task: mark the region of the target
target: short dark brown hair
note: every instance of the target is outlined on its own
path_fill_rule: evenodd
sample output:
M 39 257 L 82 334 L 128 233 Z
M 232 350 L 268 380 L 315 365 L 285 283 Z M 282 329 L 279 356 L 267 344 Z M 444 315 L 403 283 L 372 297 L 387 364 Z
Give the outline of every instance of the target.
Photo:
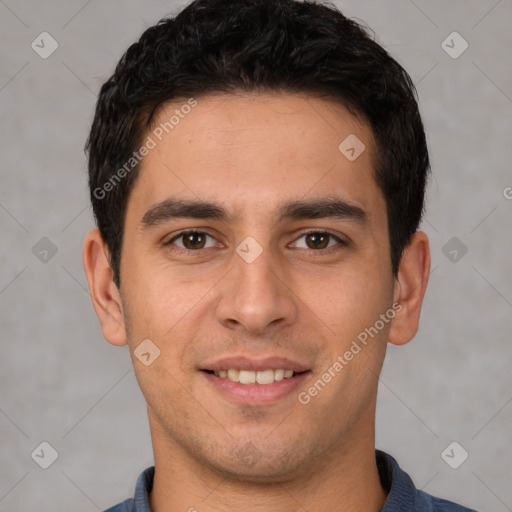
M 386 199 L 393 275 L 397 273 L 402 253 L 419 225 L 423 211 L 426 179 L 430 166 L 424 130 L 417 103 L 415 88 L 407 72 L 377 43 L 365 28 L 344 16 L 335 6 L 312 1 L 278 0 L 195 0 L 174 17 L 165 18 L 145 31 L 137 42 L 131 45 L 119 62 L 114 73 L 101 88 L 87 144 L 90 195 L 97 226 L 110 251 L 110 262 L 116 285 L 120 287 L 120 264 L 125 214 L 129 195 L 135 184 L 140 165 L 135 165 L 119 179 L 119 173 L 140 146 L 158 109 L 168 101 L 178 98 L 197 97 L 211 93 L 231 93 L 242 91 L 307 93 L 340 101 L 370 125 L 376 141 L 375 179 Z

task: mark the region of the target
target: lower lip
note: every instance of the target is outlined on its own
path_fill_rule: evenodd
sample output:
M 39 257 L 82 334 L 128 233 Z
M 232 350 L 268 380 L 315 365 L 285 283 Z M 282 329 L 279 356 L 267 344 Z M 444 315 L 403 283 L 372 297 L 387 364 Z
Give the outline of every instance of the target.
M 269 384 L 264 385 L 256 384 L 242 384 L 234 382 L 226 378 L 222 378 L 203 371 L 201 372 L 212 385 L 221 393 L 236 402 L 245 405 L 253 405 L 270 404 L 278 401 L 291 394 L 299 388 L 309 376 L 310 371 L 303 372 L 293 377 L 288 378 Z

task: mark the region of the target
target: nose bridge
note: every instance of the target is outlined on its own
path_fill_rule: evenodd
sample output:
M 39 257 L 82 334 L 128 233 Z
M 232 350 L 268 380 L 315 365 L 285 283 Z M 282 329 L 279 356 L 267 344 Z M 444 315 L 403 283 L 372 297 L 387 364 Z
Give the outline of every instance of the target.
M 261 333 L 272 324 L 289 324 L 295 320 L 296 308 L 291 292 L 284 284 L 279 276 L 279 263 L 269 247 L 261 245 L 249 236 L 237 248 L 233 255 L 232 270 L 227 277 L 217 308 L 217 315 L 219 322 L 225 326 L 243 328 L 256 333 Z
M 267 250 L 264 255 L 263 251 L 254 261 L 249 262 L 240 257 L 235 266 L 235 273 L 237 278 L 235 284 L 237 288 L 241 288 L 237 292 L 240 297 L 252 297 L 256 300 L 259 295 L 265 294 L 271 297 L 276 297 L 278 293 L 278 286 L 275 268 L 272 270 L 272 258 Z

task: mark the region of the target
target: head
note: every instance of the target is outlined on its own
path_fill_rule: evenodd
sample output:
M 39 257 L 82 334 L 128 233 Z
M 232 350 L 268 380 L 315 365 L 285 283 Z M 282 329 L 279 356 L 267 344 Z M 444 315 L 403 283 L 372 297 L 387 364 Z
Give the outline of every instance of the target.
M 250 479 L 283 478 L 323 461 L 333 447 L 357 446 L 372 435 L 377 379 L 388 341 L 399 344 L 409 341 L 416 331 L 430 263 L 426 236 L 417 230 L 423 212 L 425 183 L 429 165 L 425 137 L 412 82 L 401 66 L 359 25 L 331 6 L 291 0 L 196 0 L 177 15 L 147 29 L 120 60 L 112 77 L 102 86 L 87 146 L 91 199 L 98 228 L 89 234 L 84 249 L 84 262 L 93 300 L 107 340 L 116 345 L 129 344 L 137 376 L 147 402 L 153 437 L 159 444 L 178 449 L 203 466 Z M 261 364 L 296 370 L 280 397 L 246 396 L 239 388 L 225 392 L 217 370 L 261 368 Z M 137 349 L 149 354 L 145 364 L 137 356 Z

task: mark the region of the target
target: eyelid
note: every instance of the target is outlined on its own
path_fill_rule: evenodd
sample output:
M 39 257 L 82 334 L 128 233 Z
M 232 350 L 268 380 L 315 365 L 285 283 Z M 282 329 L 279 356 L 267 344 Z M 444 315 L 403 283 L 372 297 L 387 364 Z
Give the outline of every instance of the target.
M 213 235 L 204 230 L 204 228 L 200 229 L 190 229 L 190 228 L 181 231 L 175 234 L 169 239 L 163 242 L 162 246 L 167 246 L 174 245 L 178 251 L 179 250 L 190 252 L 198 252 L 202 250 L 210 248 L 210 247 L 194 250 L 181 247 L 177 246 L 173 243 L 178 239 L 184 236 L 192 233 L 197 234 L 206 235 L 214 240 L 218 243 L 220 243 Z
M 349 245 L 349 241 L 345 240 L 338 235 L 334 233 L 329 230 L 319 228 L 307 229 L 309 230 L 302 231 L 296 236 L 293 243 L 294 243 L 301 238 L 306 235 L 311 234 L 324 234 L 328 235 L 334 239 L 335 239 L 339 246 L 345 246 Z M 308 248 L 304 250 L 310 250 L 314 252 L 326 252 L 330 250 L 335 249 L 336 246 L 332 246 L 324 249 L 316 249 L 318 250 Z
M 172 242 L 174 242 L 181 237 L 192 233 L 205 235 L 211 238 L 220 244 L 220 242 L 211 234 L 204 230 L 206 228 L 188 228 L 190 229 L 185 229 L 175 234 L 169 239 L 162 244 L 165 246 L 174 245 L 177 250 L 188 252 L 199 252 L 203 250 L 211 248 L 210 247 L 194 250 L 177 246 Z M 319 228 L 314 228 L 302 231 L 296 235 L 292 244 L 297 242 L 301 238 L 309 234 L 325 234 L 335 239 L 338 244 L 336 245 L 346 246 L 350 243 L 331 231 Z M 337 246 L 332 246 L 327 248 L 317 250 L 308 248 L 304 250 L 310 250 L 316 252 L 325 252 L 335 248 Z

